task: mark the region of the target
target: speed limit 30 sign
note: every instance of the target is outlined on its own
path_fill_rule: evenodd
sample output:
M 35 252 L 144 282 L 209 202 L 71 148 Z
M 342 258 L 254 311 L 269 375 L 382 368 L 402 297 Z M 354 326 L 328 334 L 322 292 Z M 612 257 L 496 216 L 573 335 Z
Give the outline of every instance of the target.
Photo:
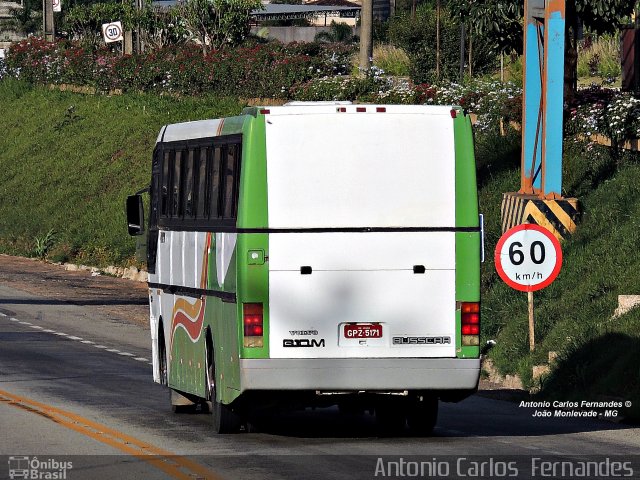
M 520 291 L 531 292 L 543 289 L 552 283 L 559 274 L 562 263 L 562 253 L 560 244 L 556 237 L 548 230 L 538 225 L 532 224 L 523 224 L 515 227 L 506 232 L 498 242 L 495 253 L 495 259 L 496 269 L 503 281 L 513 288 Z
M 120 21 L 117 21 L 106 24 L 103 24 L 102 27 L 103 37 L 106 43 L 121 41 L 123 40 L 123 33 L 122 24 Z

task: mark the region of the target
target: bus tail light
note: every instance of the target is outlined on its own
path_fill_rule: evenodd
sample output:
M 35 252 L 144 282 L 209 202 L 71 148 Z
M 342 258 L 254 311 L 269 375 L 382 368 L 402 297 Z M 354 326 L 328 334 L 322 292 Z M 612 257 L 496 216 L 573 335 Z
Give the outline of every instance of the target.
M 244 347 L 263 347 L 263 342 L 264 329 L 263 320 L 263 304 L 259 303 L 243 303 L 243 310 L 244 342 Z
M 480 324 L 480 302 L 463 302 L 461 305 L 461 323 L 462 345 L 465 346 L 479 346 Z

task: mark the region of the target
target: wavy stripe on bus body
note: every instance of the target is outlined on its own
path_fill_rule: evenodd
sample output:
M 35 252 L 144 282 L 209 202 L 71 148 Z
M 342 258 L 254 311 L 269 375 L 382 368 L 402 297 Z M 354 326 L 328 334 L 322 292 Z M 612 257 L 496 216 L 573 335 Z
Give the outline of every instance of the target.
M 194 344 L 201 337 L 206 305 L 206 298 L 197 300 L 192 304 L 182 298 L 178 299 L 175 304 L 172 315 L 172 327 L 171 344 L 172 346 L 176 331 L 180 326 L 187 334 Z M 208 272 L 208 260 L 211 244 L 212 234 L 207 232 L 206 244 L 203 258 L 200 288 L 204 290 L 207 286 Z

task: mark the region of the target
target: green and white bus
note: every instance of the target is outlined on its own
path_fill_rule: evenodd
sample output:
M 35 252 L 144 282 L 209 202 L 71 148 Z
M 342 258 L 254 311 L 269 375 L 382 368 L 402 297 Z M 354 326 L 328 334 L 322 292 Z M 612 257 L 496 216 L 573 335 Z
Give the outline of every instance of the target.
M 480 368 L 479 332 L 481 237 L 471 120 L 457 107 L 428 106 L 354 105 L 343 103 L 294 103 L 283 106 L 245 109 L 241 116 L 168 125 L 160 131 L 153 157 L 148 225 L 144 226 L 141 193 L 127 198 L 129 233 L 146 235 L 154 380 L 171 388 L 173 406 L 198 403 L 211 409 L 215 432 L 239 431 L 242 420 L 254 408 L 281 403 L 301 405 L 334 405 L 375 411 L 379 424 L 429 432 L 436 422 L 438 401 L 459 401 L 477 390 Z

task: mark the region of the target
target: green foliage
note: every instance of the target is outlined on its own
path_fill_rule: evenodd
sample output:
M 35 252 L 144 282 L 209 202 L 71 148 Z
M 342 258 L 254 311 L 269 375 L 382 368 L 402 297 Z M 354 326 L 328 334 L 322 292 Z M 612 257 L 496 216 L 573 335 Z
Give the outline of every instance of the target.
M 261 8 L 261 0 L 187 0 L 177 6 L 186 28 L 190 33 L 200 44 L 205 52 L 211 49 L 217 49 L 226 45 L 237 45 L 249 34 L 249 15 L 252 10 Z
M 139 14 L 131 3 L 94 3 L 90 5 L 77 5 L 65 10 L 62 18 L 61 29 L 68 32 L 71 37 L 80 38 L 83 43 L 94 47 L 102 43 L 102 34 L 101 32 L 102 24 L 120 20 L 125 30 L 132 29 L 138 22 Z
M 354 36 L 351 26 L 343 23 L 337 23 L 332 21 L 328 31 L 322 31 L 316 34 L 314 41 L 318 42 L 341 43 L 353 43 L 358 37 Z
M 600 33 L 612 33 L 618 30 L 619 23 L 622 18 L 631 14 L 638 0 L 573 0 L 575 5 L 575 10 L 588 28 Z
M 34 238 L 35 243 L 34 252 L 35 256 L 41 259 L 44 259 L 55 242 L 55 237 L 56 235 L 54 229 L 50 229 L 45 235 Z
M 48 258 L 104 266 L 111 264 L 125 265 L 134 262 L 135 241 L 128 236 L 124 211 L 125 197 L 149 184 L 152 151 L 160 128 L 168 123 L 237 115 L 244 106 L 235 99 L 210 97 L 186 98 L 132 94 L 111 97 L 75 94 L 50 90 L 42 87 L 30 87 L 23 82 L 7 79 L 0 82 L 0 109 L 3 113 L 3 127 L 6 133 L 0 139 L 0 252 L 27 255 L 34 255 L 34 238 L 39 237 L 41 246 L 47 246 Z M 66 116 L 70 105 L 74 105 L 78 120 L 56 128 Z M 43 235 L 44 226 L 56 232 L 54 239 Z
M 593 40 L 589 37 L 578 46 L 578 77 L 600 77 L 604 79 L 612 79 L 621 76 L 620 47 L 620 40 L 618 35 L 602 35 Z
M 377 67 L 381 68 L 387 75 L 402 76 L 408 76 L 411 68 L 410 60 L 405 51 L 400 48 L 389 45 L 379 45 L 374 47 L 373 56 L 373 64 Z
M 502 51 L 509 53 L 514 50 L 521 54 L 523 34 L 522 30 L 523 10 L 523 2 L 519 0 L 492 0 L 470 2 L 466 0 L 449 0 L 449 4 L 453 12 L 461 17 L 483 36 L 487 36 L 488 40 L 495 42 Z M 601 33 L 616 31 L 621 19 L 631 14 L 637 0 L 567 0 L 567 24 L 572 26 L 575 13 L 583 20 L 586 27 Z
M 522 52 L 523 33 L 521 21 L 523 14 L 523 3 L 519 1 L 491 0 L 481 2 L 464 0 L 449 0 L 451 11 L 461 18 L 481 36 L 486 37 L 489 42 L 496 44 L 499 50 L 509 54 L 513 51 Z
M 33 37 L 12 46 L 6 60 L 8 75 L 35 83 L 46 84 L 71 84 L 95 87 L 98 91 L 151 91 L 175 94 L 196 95 L 205 92 L 214 92 L 218 94 L 243 96 L 247 98 L 264 97 L 288 98 L 291 88 L 312 78 L 345 73 L 354 50 L 353 46 L 338 44 L 295 44 L 285 45 L 275 42 L 242 47 L 220 49 L 204 54 L 198 46 L 192 44 L 165 47 L 161 49 L 141 54 L 123 56 L 107 48 L 95 49 L 88 46 L 68 41 L 50 43 Z
M 26 35 L 33 34 L 41 31 L 42 27 L 42 2 L 37 0 L 23 0 L 22 8 L 15 8 L 10 11 L 12 19 L 13 19 L 19 31 Z
M 490 355 L 502 373 L 520 373 L 524 380 L 531 379 L 531 366 L 546 363 L 548 351 L 557 351 L 566 362 L 561 362 L 554 382 L 543 386 L 547 395 L 562 393 L 575 388 L 574 394 L 584 393 L 622 396 L 639 393 L 637 384 L 628 381 L 629 368 L 638 365 L 637 353 L 616 349 L 629 342 L 637 346 L 639 339 L 640 316 L 637 312 L 621 319 L 610 320 L 617 303 L 617 295 L 640 291 L 640 278 L 634 273 L 640 266 L 640 258 L 636 253 L 640 235 L 640 200 L 636 193 L 640 172 L 637 155 L 628 157 L 616 171 L 611 149 L 567 141 L 563 169 L 565 196 L 579 196 L 584 214 L 576 234 L 563 243 L 563 266 L 559 277 L 551 286 L 535 294 L 536 316 L 536 353 L 530 354 L 528 350 L 526 295 L 515 292 L 498 279 L 491 255 L 487 259 L 482 275 L 484 338 L 498 340 Z M 484 185 L 481 190 L 480 203 L 487 222 L 487 251 L 492 253 L 501 234 L 500 221 L 500 205 L 503 192 L 516 190 L 519 183 L 519 159 L 517 147 L 510 153 L 503 148 L 504 140 L 497 137 L 487 145 L 479 142 L 477 156 Z M 586 362 L 587 354 L 593 355 L 595 351 L 590 345 L 598 345 L 601 353 Z M 588 385 L 580 384 L 580 378 L 594 380 Z M 569 386 L 562 390 L 560 383 L 571 380 Z M 605 351 L 617 351 L 618 355 L 605 355 Z M 614 332 L 632 339 L 611 336 Z M 490 170 L 484 168 L 488 164 L 495 164 Z
M 426 6 L 418 9 L 415 18 L 408 15 L 395 16 L 390 22 L 389 33 L 390 42 L 406 51 L 411 60 L 411 77 L 417 83 L 430 83 L 437 80 L 436 69 L 436 16 L 434 10 Z M 458 21 L 446 9 L 442 9 L 441 18 L 441 78 L 453 80 L 459 77 L 460 27 Z M 473 36 L 473 52 L 472 67 L 474 74 L 480 75 L 488 72 L 495 68 L 497 59 L 493 45 L 489 43 L 482 36 Z

